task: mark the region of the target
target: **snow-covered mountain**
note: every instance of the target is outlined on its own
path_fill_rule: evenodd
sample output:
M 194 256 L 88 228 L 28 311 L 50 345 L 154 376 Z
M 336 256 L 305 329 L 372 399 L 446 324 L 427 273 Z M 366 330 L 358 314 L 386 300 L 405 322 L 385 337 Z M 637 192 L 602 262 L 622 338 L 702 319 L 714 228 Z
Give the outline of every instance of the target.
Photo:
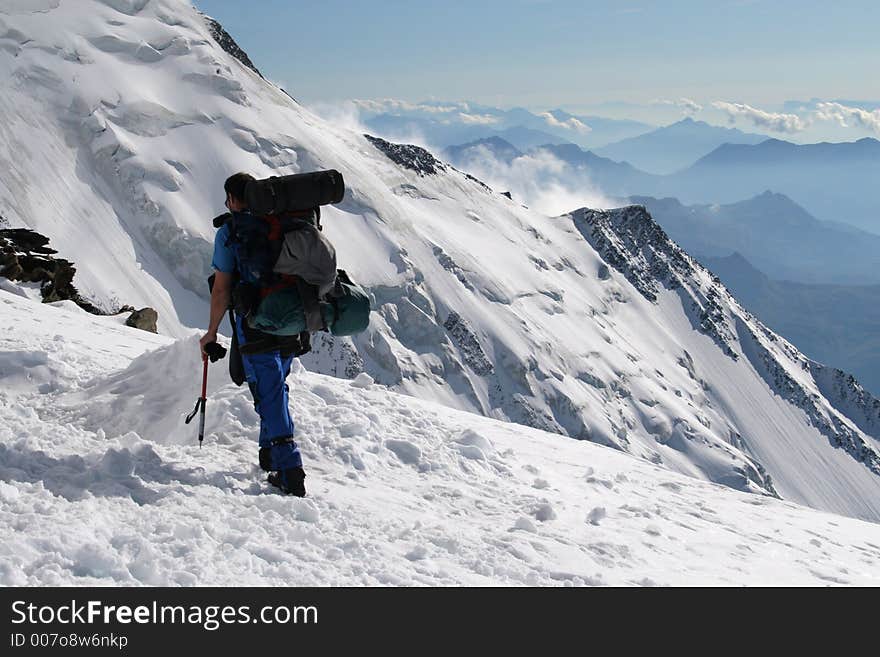
M 372 293 L 375 311 L 370 330 L 354 340 L 320 340 L 320 351 L 304 359 L 305 366 L 326 374 L 353 376 L 363 372 L 394 390 L 451 407 L 603 444 L 693 477 L 865 519 L 880 520 L 880 403 L 844 374 L 812 362 L 745 312 L 716 279 L 673 244 L 640 205 L 609 212 L 582 210 L 560 217 L 548 217 L 523 207 L 417 148 L 368 138 L 322 120 L 264 79 L 215 41 L 216 30 L 184 0 L 93 0 L 76 3 L 37 0 L 0 7 L 0 79 L 7 81 L 0 98 L 0 212 L 12 226 L 28 226 L 49 237 L 61 256 L 76 263 L 78 290 L 101 306 L 120 300 L 158 309 L 161 334 L 185 338 L 207 319 L 206 284 L 213 232 L 210 219 L 223 208 L 222 182 L 232 171 L 247 170 L 258 176 L 330 168 L 343 172 L 348 188 L 344 203 L 325 211 L 323 222 L 344 267 Z M 183 367 L 185 361 L 168 357 L 167 367 Z
M 206 443 L 199 449 L 192 425 L 183 424 L 200 387 L 197 335 L 179 341 L 122 326 L 118 319 L 88 315 L 69 302 L 41 304 L 0 291 L 0 536 L 0 585 L 296 586 L 505 585 L 880 585 L 880 525 L 821 512 L 769 497 L 747 494 L 685 476 L 614 450 L 463 412 L 391 392 L 363 375 L 352 382 L 310 373 L 297 366 L 290 378 L 310 492 L 306 499 L 281 497 L 260 481 L 253 441 L 243 438 L 257 422 L 248 391 L 230 384 L 221 365 L 209 369 Z

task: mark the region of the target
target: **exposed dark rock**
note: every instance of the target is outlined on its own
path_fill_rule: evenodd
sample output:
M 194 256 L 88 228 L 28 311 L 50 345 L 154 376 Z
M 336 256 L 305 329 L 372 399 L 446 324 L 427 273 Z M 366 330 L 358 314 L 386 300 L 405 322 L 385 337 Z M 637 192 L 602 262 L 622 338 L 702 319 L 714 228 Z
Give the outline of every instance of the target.
M 127 326 L 147 331 L 153 333 L 158 333 L 157 327 L 158 313 L 153 309 L 148 307 L 132 312 L 126 322 Z
M 486 376 L 494 373 L 494 366 L 485 353 L 470 325 L 455 312 L 451 312 L 444 324 L 444 326 L 450 334 L 453 341 L 459 349 L 466 364 L 479 376 Z
M 400 166 L 415 171 L 419 176 L 430 175 L 435 175 L 440 171 L 446 171 L 446 166 L 425 149 L 414 145 L 406 144 L 395 144 L 380 138 L 365 134 L 364 136 L 378 149 L 384 153 L 387 157 Z
M 751 363 L 776 393 L 793 405 L 799 408 L 809 417 L 810 423 L 824 435 L 833 446 L 845 451 L 876 474 L 880 476 L 880 455 L 836 412 L 829 413 L 819 402 L 819 397 L 812 393 L 787 372 L 777 358 L 745 321 L 739 320 L 736 325 L 740 332 L 740 341 Z M 822 391 L 866 433 L 877 438 L 880 416 L 880 402 L 868 393 L 849 375 L 833 368 L 824 368 L 800 355 L 802 366 L 813 374 Z M 764 338 L 774 342 L 775 335 L 759 323 L 758 329 Z
M 660 285 L 679 292 L 695 328 L 710 336 L 729 357 L 736 360 L 740 357 L 733 348 L 734 332 L 724 312 L 721 300 L 727 290 L 717 281 L 704 286 L 697 274 L 704 269 L 674 243 L 654 220 L 643 206 L 634 205 L 606 211 L 583 208 L 569 214 L 578 230 L 600 255 L 605 263 L 619 272 L 649 301 L 656 303 Z
M 474 176 L 464 171 L 460 170 L 455 167 L 450 165 L 449 168 L 465 176 L 467 179 L 483 188 L 486 191 L 490 192 L 493 190 L 488 185 Z
M 263 76 L 250 59 L 247 54 L 237 43 L 229 33 L 215 19 L 203 14 L 203 16 L 209 28 L 211 35 L 224 51 L 236 58 L 244 65 L 253 71 L 263 79 Z
M 444 269 L 455 275 L 462 284 L 469 290 L 473 292 L 475 288 L 468 279 L 465 272 L 449 255 L 445 253 L 441 247 L 434 245 L 433 252 L 438 261 Z
M 48 238 L 32 230 L 20 228 L 16 229 L 0 229 L 0 276 L 16 281 L 37 283 L 41 284 L 41 295 L 44 302 L 71 300 L 89 313 L 100 315 L 105 313 L 82 297 L 72 283 L 76 270 L 72 263 L 64 259 L 53 257 L 58 252 L 48 246 Z
M 810 369 L 823 395 L 830 400 L 839 408 L 845 408 L 848 417 L 864 432 L 880 441 L 880 399 L 876 398 L 860 384 L 853 375 L 838 369 L 810 361 Z

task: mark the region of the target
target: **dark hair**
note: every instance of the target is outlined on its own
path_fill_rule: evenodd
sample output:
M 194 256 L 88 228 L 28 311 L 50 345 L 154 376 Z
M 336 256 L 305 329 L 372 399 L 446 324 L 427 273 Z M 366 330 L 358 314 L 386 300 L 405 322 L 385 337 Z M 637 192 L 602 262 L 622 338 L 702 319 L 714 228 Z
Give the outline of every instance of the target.
M 224 184 L 224 189 L 227 194 L 238 200 L 243 202 L 245 199 L 245 188 L 248 183 L 255 180 L 253 176 L 247 173 L 240 172 L 229 177 Z

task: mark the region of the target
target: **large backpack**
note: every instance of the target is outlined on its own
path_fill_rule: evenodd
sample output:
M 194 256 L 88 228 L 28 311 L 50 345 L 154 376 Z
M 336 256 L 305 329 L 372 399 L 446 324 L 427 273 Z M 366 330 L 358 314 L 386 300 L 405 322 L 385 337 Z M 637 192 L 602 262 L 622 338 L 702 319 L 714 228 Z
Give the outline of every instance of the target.
M 309 333 L 321 330 L 329 331 L 335 335 L 351 335 L 365 330 L 369 322 L 369 297 L 337 266 L 335 249 L 321 230 L 319 206 L 301 210 L 303 204 L 338 202 L 342 197 L 342 177 L 337 171 L 328 171 L 251 182 L 246 189 L 246 198 L 260 211 L 271 205 L 267 200 L 274 199 L 279 212 L 262 215 L 252 212 L 227 214 L 215 219 L 215 226 L 228 225 L 230 245 L 235 253 L 239 277 L 233 293 L 234 307 L 250 328 L 276 336 L 299 336 L 303 347 L 297 350 L 297 356 L 309 350 Z

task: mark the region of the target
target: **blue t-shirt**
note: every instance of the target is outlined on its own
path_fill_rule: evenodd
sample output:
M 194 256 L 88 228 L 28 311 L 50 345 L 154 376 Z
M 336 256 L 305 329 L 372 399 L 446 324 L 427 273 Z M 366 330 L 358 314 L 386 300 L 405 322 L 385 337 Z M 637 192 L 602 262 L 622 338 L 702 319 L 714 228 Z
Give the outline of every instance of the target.
M 235 259 L 233 250 L 231 246 L 226 244 L 229 238 L 229 226 L 225 224 L 218 229 L 215 236 L 213 260 L 212 261 L 212 267 L 218 271 L 231 274 L 235 271 Z

